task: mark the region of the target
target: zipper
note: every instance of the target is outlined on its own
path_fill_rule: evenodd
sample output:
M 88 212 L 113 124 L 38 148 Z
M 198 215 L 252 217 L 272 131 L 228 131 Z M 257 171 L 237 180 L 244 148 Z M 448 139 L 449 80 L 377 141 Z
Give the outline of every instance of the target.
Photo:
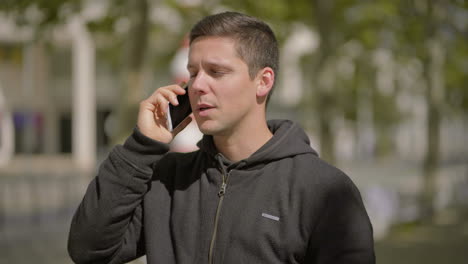
M 216 211 L 215 219 L 214 228 L 210 244 L 209 254 L 208 261 L 209 264 L 213 264 L 213 255 L 214 247 L 216 239 L 218 227 L 218 225 L 220 213 L 226 190 L 229 173 L 225 174 L 223 174 L 221 187 L 220 188 L 218 192 L 219 200 L 218 205 Z

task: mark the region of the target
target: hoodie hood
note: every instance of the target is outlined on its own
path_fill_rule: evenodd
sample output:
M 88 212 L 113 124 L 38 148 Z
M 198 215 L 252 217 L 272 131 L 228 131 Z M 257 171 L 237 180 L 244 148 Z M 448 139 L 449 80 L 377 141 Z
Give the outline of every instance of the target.
M 219 153 L 214 144 L 212 136 L 205 135 L 198 144 L 201 151 L 205 152 L 214 159 L 220 160 L 219 156 L 221 156 L 224 164 L 231 167 L 242 168 L 252 167 L 261 164 L 265 164 L 272 161 L 294 156 L 309 153 L 318 156 L 317 152 L 311 148 L 309 138 L 301 127 L 295 122 L 288 120 L 269 120 L 267 123 L 269 128 L 273 135 L 273 137 L 259 149 L 246 159 L 233 163 L 224 158 L 221 153 Z

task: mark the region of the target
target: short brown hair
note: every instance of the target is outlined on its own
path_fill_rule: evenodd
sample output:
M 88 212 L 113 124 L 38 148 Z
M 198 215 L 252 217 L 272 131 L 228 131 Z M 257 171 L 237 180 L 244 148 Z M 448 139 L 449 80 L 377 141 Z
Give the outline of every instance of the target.
M 279 52 L 277 40 L 274 33 L 266 23 L 254 17 L 236 12 L 224 12 L 205 17 L 196 24 L 195 24 L 190 33 L 190 44 L 196 39 L 200 37 L 210 36 L 227 37 L 232 37 L 236 42 L 237 48 L 237 52 L 240 58 L 248 65 L 250 78 L 253 79 L 260 70 L 266 67 L 272 67 L 276 77 L 279 66 Z M 271 90 L 268 99 L 272 92 Z

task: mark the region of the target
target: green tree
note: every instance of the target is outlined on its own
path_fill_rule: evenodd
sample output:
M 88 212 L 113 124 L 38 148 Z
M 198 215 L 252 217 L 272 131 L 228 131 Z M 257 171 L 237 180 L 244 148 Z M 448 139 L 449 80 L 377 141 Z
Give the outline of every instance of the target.
M 114 143 L 122 142 L 130 133 L 131 128 L 135 127 L 138 110 L 138 106 L 144 95 L 144 72 L 145 58 L 147 54 L 148 42 L 150 25 L 149 16 L 150 5 L 148 0 L 136 0 L 134 1 L 122 1 L 119 10 L 127 10 L 126 15 L 129 18 L 130 24 L 129 36 L 127 45 L 127 49 L 124 66 L 122 70 L 122 84 L 120 91 L 119 101 L 114 110 L 117 114 L 117 133 L 115 133 Z
M 138 108 L 138 102 L 144 97 L 144 66 L 148 58 L 148 44 L 152 27 L 149 20 L 149 13 L 152 7 L 159 4 L 159 1 L 143 0 L 128 1 L 120 0 L 109 1 L 108 8 L 104 16 L 94 21 L 87 21 L 89 29 L 96 34 L 102 35 L 111 40 L 111 55 L 118 64 L 120 75 L 120 84 L 118 88 L 119 100 L 115 105 L 114 111 L 117 115 L 117 129 L 112 140 L 114 143 L 121 142 L 130 132 L 135 125 Z M 81 12 L 89 2 L 80 0 L 8 0 L 0 2 L 0 11 L 15 19 L 17 24 L 31 28 L 35 35 L 35 40 L 45 40 L 48 36 L 48 30 L 56 26 L 66 24 L 70 17 Z M 126 21 L 129 26 L 125 38 L 116 33 L 116 24 L 122 21 Z
M 318 116 L 318 124 L 323 156 L 326 160 L 334 162 L 336 158 L 334 151 L 335 147 L 336 130 L 333 126 L 334 121 L 339 115 L 359 126 L 363 122 L 361 113 L 365 110 L 368 121 L 377 131 L 388 131 L 391 126 L 397 122 L 399 118 L 393 96 L 383 94 L 376 88 L 376 68 L 373 62 L 374 52 L 381 47 L 386 48 L 385 38 L 382 36 L 389 21 L 394 15 L 395 9 L 385 1 L 332 1 L 314 0 L 312 6 L 313 22 L 311 27 L 316 29 L 320 37 L 320 44 L 319 49 L 306 67 L 313 77 L 310 95 L 305 99 L 307 104 L 311 105 Z M 344 74 L 339 68 L 339 64 L 346 56 L 351 57 L 354 67 L 354 71 L 351 77 L 343 79 Z M 377 143 L 378 149 L 383 149 L 391 134 L 377 133 L 378 138 Z M 352 43 L 358 49 L 350 52 L 342 52 Z M 363 102 L 369 106 L 362 106 Z
M 418 59 L 422 64 L 423 90 L 427 106 L 426 111 L 427 120 L 426 135 L 426 153 L 422 161 L 423 186 L 420 198 L 421 218 L 427 220 L 431 220 L 435 213 L 434 200 L 436 193 L 436 177 L 440 162 L 440 133 L 444 110 L 450 108 L 460 112 L 466 112 L 466 104 L 467 92 L 464 85 L 467 68 L 461 61 L 466 61 L 467 27 L 459 24 L 460 14 L 466 13 L 466 3 L 462 1 L 431 0 L 419 1 L 414 0 L 408 1 L 401 0 L 395 3 L 400 11 L 399 26 L 396 30 L 399 38 L 396 49 L 405 57 Z M 449 100 L 456 100 L 457 104 L 451 104 Z
M 105 31 L 109 34 L 113 34 L 112 23 L 121 18 L 125 17 L 129 20 L 130 28 L 125 46 L 127 47 L 122 70 L 122 85 L 120 91 L 120 100 L 116 107 L 118 115 L 118 130 L 114 142 L 120 141 L 131 129 L 135 125 L 137 106 L 143 94 L 143 66 L 147 48 L 149 29 L 149 24 L 148 13 L 150 9 L 148 0 L 125 1 L 119 0 L 112 1 L 106 16 L 97 21 L 92 21 L 90 27 L 95 30 Z M 0 6 L 0 10 L 16 19 L 17 24 L 27 26 L 33 29 L 38 40 L 47 38 L 47 30 L 55 26 L 65 24 L 70 17 L 81 12 L 83 6 L 86 2 L 79 0 L 24 0 L 12 1 L 8 0 L 3 2 Z

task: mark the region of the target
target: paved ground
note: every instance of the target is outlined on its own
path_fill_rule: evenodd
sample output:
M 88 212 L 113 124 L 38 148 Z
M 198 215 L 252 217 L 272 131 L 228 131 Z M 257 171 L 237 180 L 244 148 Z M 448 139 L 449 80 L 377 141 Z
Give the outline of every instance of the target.
M 63 236 L 51 236 L 43 235 L 43 236 L 32 238 L 27 240 L 7 241 L 2 241 L 0 244 L 0 263 L 3 264 L 70 264 L 74 263 L 70 260 L 66 251 L 66 241 Z
M 401 226 L 395 229 L 384 239 L 376 243 L 376 247 L 377 263 L 382 264 L 392 263 L 405 264 L 464 264 L 468 263 L 468 219 L 459 219 L 456 223 L 444 224 L 446 225 L 421 224 Z

